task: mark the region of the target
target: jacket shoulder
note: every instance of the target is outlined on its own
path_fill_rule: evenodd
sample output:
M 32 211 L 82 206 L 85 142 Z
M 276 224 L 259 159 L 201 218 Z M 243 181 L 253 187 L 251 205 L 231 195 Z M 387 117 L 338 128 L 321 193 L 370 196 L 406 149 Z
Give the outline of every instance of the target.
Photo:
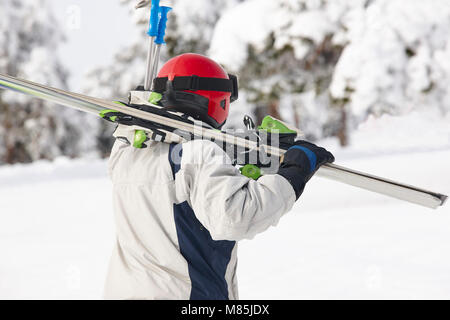
M 116 140 L 111 152 L 108 164 L 110 176 L 114 182 L 125 183 L 145 183 L 149 182 L 156 183 L 166 183 L 172 179 L 170 164 L 168 160 L 169 145 L 161 142 L 152 142 L 147 148 L 139 149 Z
M 186 164 L 206 164 L 210 163 L 225 164 L 232 164 L 231 159 L 225 151 L 215 143 L 209 140 L 199 140 L 190 141 L 183 144 L 183 153 L 182 162 Z

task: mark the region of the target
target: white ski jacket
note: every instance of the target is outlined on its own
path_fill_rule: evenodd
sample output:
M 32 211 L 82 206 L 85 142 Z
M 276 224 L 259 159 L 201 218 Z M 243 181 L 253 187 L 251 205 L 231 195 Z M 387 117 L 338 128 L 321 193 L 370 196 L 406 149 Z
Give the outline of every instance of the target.
M 137 149 L 116 139 L 109 161 L 109 171 L 113 184 L 113 196 L 117 241 L 111 259 L 105 287 L 105 299 L 238 299 L 236 274 L 237 256 L 237 240 L 250 239 L 267 228 L 276 225 L 282 215 L 290 210 L 296 199 L 293 188 L 286 179 L 279 175 L 265 175 L 255 181 L 244 176 L 232 165 L 227 154 L 212 141 L 197 140 L 179 144 L 173 144 L 151 141 L 146 149 Z

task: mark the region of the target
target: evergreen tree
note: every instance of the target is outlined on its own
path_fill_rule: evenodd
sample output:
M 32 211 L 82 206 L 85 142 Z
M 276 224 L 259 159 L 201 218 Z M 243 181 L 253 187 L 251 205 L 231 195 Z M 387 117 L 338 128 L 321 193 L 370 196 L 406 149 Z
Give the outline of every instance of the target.
M 450 53 L 450 2 L 445 0 L 435 0 L 427 1 L 413 0 L 406 2 L 399 0 L 377 0 L 371 2 L 364 11 L 354 11 L 345 22 L 347 30 L 346 39 L 347 44 L 335 71 L 331 90 L 332 98 L 347 102 L 347 108 L 358 122 L 364 121 L 371 114 L 377 116 L 384 114 L 400 115 L 419 109 L 437 108 L 444 112 L 449 112 L 450 98 L 448 84 L 450 77 L 449 59 Z
M 238 75 L 240 88 L 240 99 L 232 105 L 232 111 L 226 127 L 241 127 L 242 114 L 255 115 L 258 121 L 268 113 L 287 121 L 301 128 L 310 140 L 333 136 L 338 137 L 342 145 L 349 144 L 349 133 L 370 114 L 379 115 L 384 113 L 399 114 L 425 106 L 437 107 L 444 111 L 448 110 L 450 96 L 446 85 L 450 76 L 449 60 L 450 4 L 447 0 L 413 0 L 406 3 L 401 0 L 251 0 L 240 1 L 208 0 L 185 1 L 174 0 L 167 34 L 167 49 L 162 51 L 162 61 L 182 52 L 195 52 L 208 55 L 220 63 L 229 71 Z M 128 48 L 120 50 L 113 65 L 100 68 L 92 72 L 89 84 L 104 97 L 123 97 L 132 88 L 143 82 L 148 39 L 145 34 L 148 24 L 148 10 L 134 11 L 135 0 L 122 0 L 132 11 L 138 26 L 141 39 Z M 103 130 L 105 140 L 109 139 L 110 133 Z
M 56 56 L 58 45 L 65 39 L 57 22 L 45 0 L 29 1 L 3 0 L 1 4 L 0 17 L 0 72 L 14 75 L 44 84 L 65 88 L 66 84 L 67 73 Z M 80 150 L 78 142 L 79 132 L 77 121 L 78 113 L 74 111 L 54 108 L 43 102 L 11 92 L 2 91 L 0 93 L 0 163 L 28 162 L 40 159 L 52 159 L 58 155 L 77 156 Z
M 349 6 L 363 6 L 363 1 L 340 1 L 282 0 L 278 1 L 260 0 L 248 0 L 226 13 L 217 24 L 210 49 L 211 56 L 239 75 L 240 86 L 246 93 L 247 102 L 252 108 L 258 122 L 266 113 L 290 122 L 304 131 L 307 138 L 313 140 L 326 136 L 335 136 L 344 130 L 346 118 L 342 108 L 329 96 L 329 88 L 337 62 L 344 47 L 341 37 L 345 31 L 341 23 Z M 227 51 L 222 49 L 226 42 L 229 46 Z

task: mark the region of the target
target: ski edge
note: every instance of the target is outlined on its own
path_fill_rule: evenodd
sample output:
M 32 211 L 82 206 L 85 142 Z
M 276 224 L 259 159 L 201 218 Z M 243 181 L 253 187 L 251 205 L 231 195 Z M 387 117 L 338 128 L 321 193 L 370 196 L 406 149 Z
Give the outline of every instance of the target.
M 387 196 L 433 209 L 443 206 L 448 198 L 446 195 L 423 189 L 410 185 L 379 177 L 333 164 L 326 164 L 319 169 L 318 174 L 319 176 L 340 182 L 344 182 L 342 179 L 346 179 L 344 183 Z M 342 175 L 344 171 L 346 175 Z

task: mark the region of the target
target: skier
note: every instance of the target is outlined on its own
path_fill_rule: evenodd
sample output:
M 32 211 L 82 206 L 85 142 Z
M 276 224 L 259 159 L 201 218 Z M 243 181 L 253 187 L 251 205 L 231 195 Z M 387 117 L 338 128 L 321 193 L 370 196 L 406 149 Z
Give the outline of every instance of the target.
M 109 171 L 113 184 L 113 196 L 117 237 L 116 245 L 112 255 L 105 287 L 105 298 L 113 299 L 238 299 L 236 272 L 237 260 L 237 240 L 253 238 L 257 234 L 276 224 L 283 215 L 290 210 L 303 191 L 305 185 L 321 165 L 334 161 L 333 155 L 324 149 L 304 141 L 298 141 L 285 154 L 277 174 L 265 175 L 256 180 L 245 177 L 231 163 L 225 152 L 213 142 L 205 140 L 195 140 L 180 144 L 151 141 L 146 149 L 138 149 L 116 139 L 109 162 Z M 195 54 L 183 54 L 168 61 L 162 68 L 154 82 L 154 91 L 161 93 L 162 97 L 160 104 L 169 109 L 185 113 L 217 129 L 222 127 L 227 118 L 231 101 L 237 98 L 237 82 L 219 65 L 209 58 Z

